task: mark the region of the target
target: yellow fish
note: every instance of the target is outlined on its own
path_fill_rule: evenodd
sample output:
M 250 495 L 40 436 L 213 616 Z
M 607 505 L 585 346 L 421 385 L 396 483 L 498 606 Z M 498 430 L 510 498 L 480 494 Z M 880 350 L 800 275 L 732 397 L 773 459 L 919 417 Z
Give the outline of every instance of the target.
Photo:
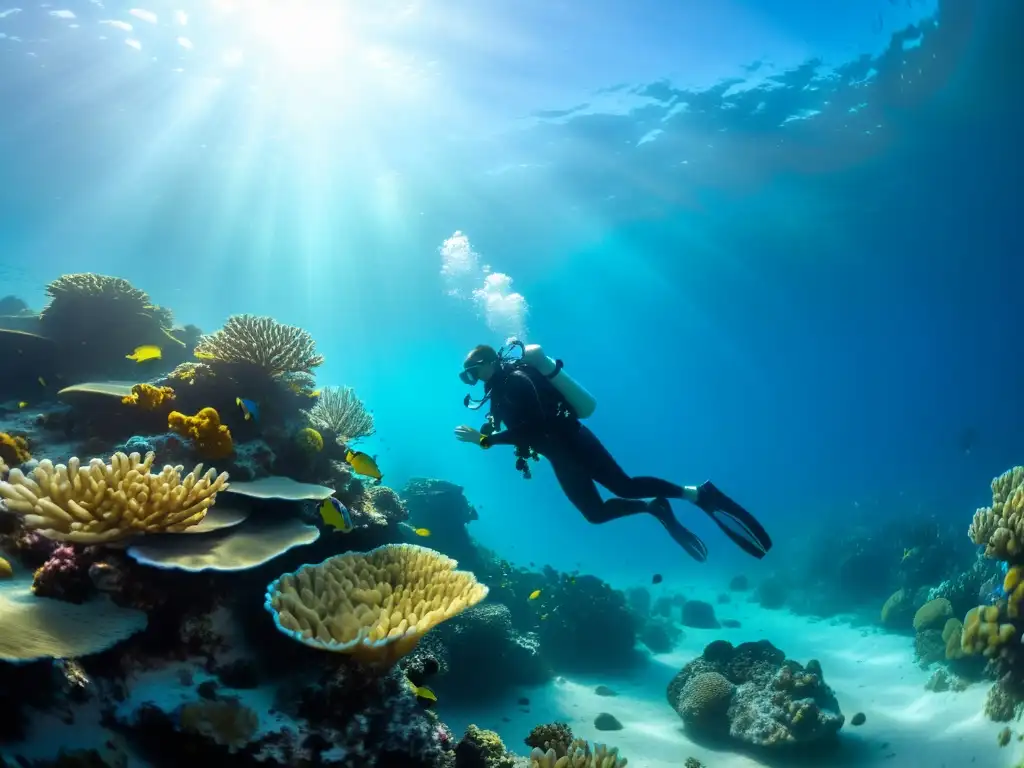
M 317 389 L 319 390 L 314 390 L 313 392 L 309 393 L 308 397 L 312 398 L 316 398 L 320 397 L 321 393 L 321 390 Z
M 24 408 L 28 406 L 30 404 L 26 401 L 19 401 L 18 403 L 18 407 L 20 408 Z
M 132 354 L 124 356 L 137 363 L 142 363 L 151 360 L 160 360 L 162 357 L 162 351 L 160 347 L 155 345 L 143 345 L 135 348 Z
M 352 519 L 348 509 L 337 499 L 333 496 L 323 500 L 319 506 L 319 513 L 324 523 L 339 532 L 346 533 L 353 529 Z
M 345 460 L 357 474 L 374 478 L 378 480 L 382 480 L 382 475 L 376 463 L 375 459 L 363 452 L 355 452 L 350 450 L 346 452 Z
M 528 600 L 534 600 L 538 598 L 541 594 L 541 590 L 539 589 L 534 591 L 528 596 Z
M 431 533 L 430 529 L 426 528 L 417 528 L 413 530 L 417 536 L 424 537 L 430 537 Z
M 410 688 L 414 694 L 418 697 L 435 703 L 437 700 L 436 694 L 429 688 L 425 686 L 417 686 L 410 680 L 409 682 Z

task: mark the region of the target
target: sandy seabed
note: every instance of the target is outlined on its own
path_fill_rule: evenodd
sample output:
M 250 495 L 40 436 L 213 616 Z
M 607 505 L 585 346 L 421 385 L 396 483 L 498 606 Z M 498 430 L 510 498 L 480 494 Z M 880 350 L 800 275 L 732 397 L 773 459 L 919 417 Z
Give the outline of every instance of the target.
M 645 667 L 628 675 L 562 677 L 545 686 L 522 690 L 507 700 L 495 703 L 491 712 L 452 712 L 440 701 L 439 712 L 455 733 L 461 733 L 470 722 L 497 731 L 510 749 L 525 754 L 523 739 L 535 725 L 558 720 L 568 723 L 577 737 L 616 746 L 635 768 L 680 768 L 691 755 L 710 768 L 751 768 L 755 766 L 826 766 L 872 768 L 1012 768 L 1023 758 L 1024 747 L 1015 740 L 1006 749 L 997 746 L 997 735 L 1004 725 L 991 722 L 981 713 L 990 683 L 979 683 L 962 692 L 933 693 L 924 688 L 931 673 L 915 664 L 912 638 L 848 625 L 837 620 L 817 620 L 781 611 L 766 610 L 754 604 L 739 603 L 720 607 L 720 615 L 738 619 L 743 628 L 710 630 L 685 629 L 686 636 L 672 653 L 655 655 Z M 706 644 L 719 638 L 737 643 L 768 639 L 800 664 L 818 658 L 848 720 L 841 733 L 841 747 L 833 753 L 806 760 L 746 755 L 691 741 L 666 697 L 667 684 L 685 663 L 700 654 Z M 595 730 L 594 717 L 603 711 L 614 715 L 623 725 L 622 731 L 602 732 Z M 850 718 L 857 712 L 866 713 L 866 723 L 859 727 L 850 726 Z M 609 686 L 617 695 L 612 698 L 594 693 L 597 685 Z M 516 705 L 519 696 L 529 698 L 529 707 Z

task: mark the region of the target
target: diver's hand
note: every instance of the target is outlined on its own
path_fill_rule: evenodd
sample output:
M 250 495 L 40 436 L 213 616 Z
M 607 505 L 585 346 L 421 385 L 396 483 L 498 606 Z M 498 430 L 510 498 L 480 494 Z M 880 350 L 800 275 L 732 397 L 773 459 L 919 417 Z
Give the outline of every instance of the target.
M 479 444 L 482 436 L 481 432 L 467 425 L 461 425 L 455 429 L 455 436 L 459 441 L 468 443 Z

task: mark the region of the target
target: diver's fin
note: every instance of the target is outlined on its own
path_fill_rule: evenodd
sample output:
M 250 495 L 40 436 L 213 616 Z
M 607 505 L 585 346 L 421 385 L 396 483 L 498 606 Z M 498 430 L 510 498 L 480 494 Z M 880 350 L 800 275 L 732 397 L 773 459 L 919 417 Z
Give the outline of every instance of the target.
M 708 554 L 707 547 L 699 537 L 680 523 L 673 514 L 670 503 L 667 499 L 659 498 L 649 503 L 649 510 L 658 520 L 673 539 L 678 544 L 693 558 L 699 562 L 705 562 Z
M 723 493 L 711 481 L 707 481 L 698 488 L 697 506 L 708 514 L 724 533 L 738 546 L 753 557 L 760 559 L 764 557 L 773 545 L 771 538 L 761 524 L 745 509 Z

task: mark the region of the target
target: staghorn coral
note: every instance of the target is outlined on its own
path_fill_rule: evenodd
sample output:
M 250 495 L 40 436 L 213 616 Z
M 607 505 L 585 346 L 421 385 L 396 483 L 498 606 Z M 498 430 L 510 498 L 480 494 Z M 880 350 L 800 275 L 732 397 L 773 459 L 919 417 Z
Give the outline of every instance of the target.
M 122 398 L 122 404 L 135 406 L 147 411 L 154 411 L 173 401 L 175 397 L 175 393 L 172 387 L 159 387 L 146 383 L 133 385 L 131 394 Z
M 565 756 L 557 757 L 555 751 L 550 749 L 545 752 L 535 747 L 530 756 L 530 768 L 624 768 L 628 763 L 628 759 L 619 756 L 617 748 L 610 748 L 596 743 L 592 749 L 588 742 L 578 738 L 570 745 Z
M 413 650 L 425 632 L 485 599 L 489 590 L 470 573 L 456 570 L 457 562 L 435 551 L 415 545 L 399 544 L 379 547 L 366 553 L 352 552 L 332 557 L 317 565 L 303 565 L 295 573 L 285 574 L 267 586 L 265 605 L 280 630 L 294 639 L 316 648 L 349 654 L 366 663 L 384 665 L 392 664 Z
M 972 542 L 985 548 L 986 557 L 1016 563 L 1024 556 L 1024 517 L 1021 513 L 1024 508 L 1024 467 L 1017 466 L 993 479 L 991 484 L 993 500 L 991 506 L 977 510 L 967 532 Z
M 303 413 L 312 427 L 322 432 L 332 433 L 339 443 L 352 443 L 359 439 L 373 435 L 375 430 L 373 417 L 351 387 L 338 388 L 328 387 L 322 390 L 314 406 Z
M 166 466 L 158 475 L 151 472 L 155 454 L 149 452 L 143 460 L 139 454 L 114 453 L 109 464 L 94 458 L 84 469 L 76 456 L 65 465 L 43 460 L 28 478 L 19 469 L 12 470 L 7 482 L 0 482 L 0 494 L 10 510 L 22 516 L 25 527 L 51 539 L 84 544 L 110 543 L 143 533 L 180 532 L 200 522 L 220 491 L 228 488 L 226 472 L 218 476 L 213 468 L 204 475 L 202 463 L 183 477 L 183 467 Z
M 174 433 L 191 439 L 197 453 L 203 458 L 212 459 L 224 458 L 234 453 L 234 445 L 230 431 L 227 426 L 223 425 L 216 409 L 207 407 L 202 409 L 193 416 L 189 416 L 174 410 L 168 416 L 168 427 Z
M 24 463 L 32 458 L 27 441 L 24 437 L 18 436 L 13 436 L 7 433 L 0 433 L 0 462 L 8 466 L 17 466 Z
M 315 342 L 308 332 L 300 328 L 283 324 L 270 317 L 261 317 L 244 314 L 229 317 L 223 328 L 201 338 L 194 352 L 198 359 L 212 363 L 254 366 L 275 377 L 291 373 L 304 372 L 309 373 L 323 363 L 324 358 L 316 353 Z

